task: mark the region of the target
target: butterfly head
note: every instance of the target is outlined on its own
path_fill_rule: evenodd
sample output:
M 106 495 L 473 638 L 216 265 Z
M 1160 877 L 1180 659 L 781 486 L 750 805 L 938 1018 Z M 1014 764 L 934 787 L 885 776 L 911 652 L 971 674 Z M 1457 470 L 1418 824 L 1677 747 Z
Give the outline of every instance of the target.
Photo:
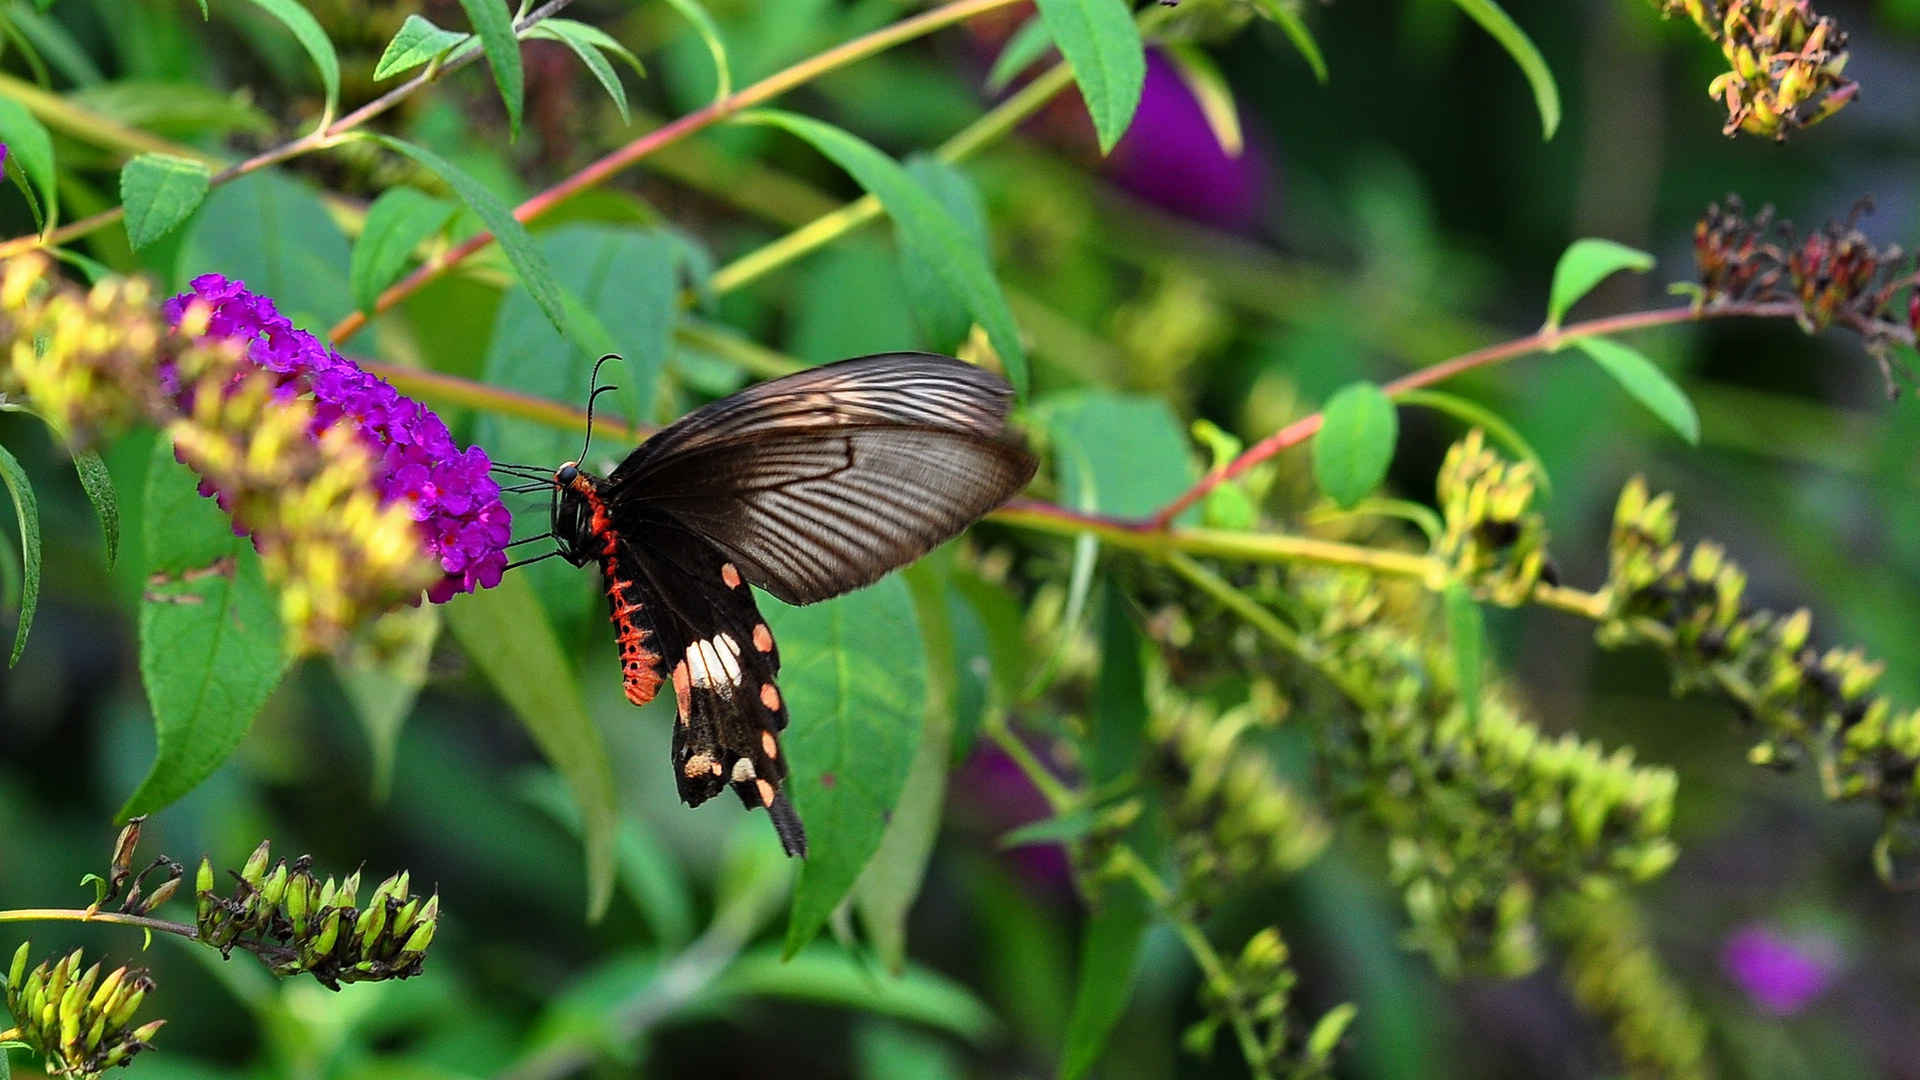
M 581 566 L 600 557 L 612 536 L 610 515 L 599 492 L 596 478 L 580 469 L 578 461 L 570 461 L 557 468 L 553 477 L 553 498 L 551 512 L 551 530 L 560 554 L 575 566 Z

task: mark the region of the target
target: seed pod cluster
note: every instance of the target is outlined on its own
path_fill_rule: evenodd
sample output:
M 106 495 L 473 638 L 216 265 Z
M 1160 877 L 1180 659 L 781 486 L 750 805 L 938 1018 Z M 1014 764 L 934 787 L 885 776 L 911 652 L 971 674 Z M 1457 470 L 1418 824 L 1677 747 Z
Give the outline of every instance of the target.
M 1495 603 L 1510 607 L 1525 602 L 1546 572 L 1546 530 L 1543 517 L 1532 507 L 1538 480 L 1532 463 L 1507 461 L 1487 447 L 1483 431 L 1477 428 L 1450 449 L 1440 469 L 1436 486 L 1445 529 L 1435 553 L 1448 563 L 1454 577 Z
M 196 879 L 196 924 L 201 940 L 227 953 L 237 946 L 258 954 L 276 975 L 310 974 L 331 990 L 343 984 L 408 978 L 419 973 L 437 928 L 438 892 L 424 898 L 410 894 L 410 875 L 405 870 L 380 882 L 363 907 L 358 905 L 359 871 L 337 882 L 331 877 L 319 882 L 310 871 L 310 857 L 270 864 L 269 843 L 261 843 L 238 874 L 233 896 L 216 895 L 212 863 L 202 860 Z
M 79 1080 L 96 1077 L 109 1068 L 126 1064 L 148 1047 L 166 1021 L 156 1020 L 135 1026 L 133 1017 L 154 984 L 145 970 L 120 967 L 103 975 L 99 962 L 87 967 L 81 949 L 27 969 L 31 943 L 23 943 L 14 954 L 7 976 L 5 999 L 21 1040 L 45 1061 L 47 1072 Z

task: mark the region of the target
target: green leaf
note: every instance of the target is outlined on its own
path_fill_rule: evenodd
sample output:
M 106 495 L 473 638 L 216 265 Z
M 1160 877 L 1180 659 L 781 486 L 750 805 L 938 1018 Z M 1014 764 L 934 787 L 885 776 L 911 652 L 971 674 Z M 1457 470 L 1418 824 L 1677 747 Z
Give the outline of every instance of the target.
M 737 957 L 700 997 L 708 1005 L 733 1015 L 730 1003 L 740 998 L 775 997 L 905 1019 L 951 1032 L 976 1044 L 984 1044 L 1000 1027 L 992 1013 L 969 989 L 936 972 L 912 965 L 899 978 L 878 978 L 859 959 L 838 948 L 824 945 L 784 955 L 770 948 L 752 950 Z
M 375 67 L 372 78 L 378 81 L 425 63 L 443 54 L 472 35 L 444 29 L 418 14 L 410 14 L 387 45 Z
M 1637 350 L 1609 338 L 1588 336 L 1575 342 L 1632 396 L 1691 444 L 1699 444 L 1700 423 L 1693 405 L 1683 390 L 1653 362 Z
M 1053 50 L 1053 40 L 1043 19 L 1037 15 L 1028 19 L 1008 40 L 997 57 L 988 74 L 985 85 L 989 93 L 998 93 L 1011 83 L 1015 77 Z
M 422 605 L 385 613 L 353 635 L 347 646 L 333 660 L 334 673 L 368 736 L 372 754 L 372 796 L 377 802 L 385 802 L 391 790 L 398 745 L 403 725 L 427 679 L 429 662 L 441 626 L 438 606 Z
M 1078 978 L 1060 1072 L 1061 1080 L 1075 1080 L 1085 1074 L 1096 1062 L 1131 997 L 1144 953 L 1145 934 L 1151 923 L 1151 911 L 1132 884 L 1122 884 L 1108 890 L 1106 899 L 1088 920 L 1082 940 Z
M 1571 307 L 1605 279 L 1621 269 L 1645 273 L 1655 266 L 1655 258 L 1650 254 L 1606 239 L 1586 238 L 1577 240 L 1566 249 L 1555 267 L 1548 307 L 1547 329 L 1556 330 Z
M 287 665 L 276 599 L 249 540 L 234 535 L 231 520 L 197 490 L 196 474 L 175 459 L 169 439 L 157 439 L 150 458 L 142 513 L 146 584 L 140 611 L 140 669 L 154 717 L 158 745 L 154 765 L 117 814 L 121 820 L 159 810 L 186 794 L 220 766 L 246 735 L 254 717 L 279 682 Z
M 1141 654 L 1143 642 L 1130 614 L 1131 605 L 1124 593 L 1110 582 L 1105 591 L 1101 639 L 1101 665 L 1095 689 L 1092 728 L 1086 755 L 1089 778 L 1096 787 L 1132 774 L 1138 766 L 1146 740 L 1147 709 L 1145 699 L 1145 680 Z
M 274 298 L 280 310 L 301 325 L 322 327 L 352 310 L 345 275 L 349 259 L 349 244 L 315 190 L 277 170 L 265 169 L 216 187 L 186 227 L 174 273 L 176 281 L 188 281 L 202 273 L 215 272 L 246 282 L 255 291 Z
M 211 168 L 203 162 L 160 153 L 143 153 L 127 162 L 120 173 L 120 190 L 125 209 L 125 224 L 130 245 L 136 251 L 164 237 L 188 219 L 206 198 L 210 189 Z
M 8 147 L 8 160 L 16 162 L 23 175 L 37 188 L 45 208 L 45 220 L 50 222 L 57 217 L 57 196 L 55 160 L 51 137 L 43 124 L 21 102 L 0 95 L 0 142 Z
M 323 28 L 305 8 L 294 0 L 251 0 L 284 24 L 311 58 L 319 72 L 325 92 L 325 118 L 330 119 L 337 109 L 340 80 L 339 62 L 331 42 Z
M 15 5 L 5 13 L 21 33 L 63 75 L 80 88 L 100 83 L 104 77 L 93 60 L 66 27 L 43 14 Z
M 1091 810 L 1081 809 L 1057 816 L 1041 819 L 1013 829 L 1001 835 L 996 845 L 1003 850 L 1031 846 L 1064 844 L 1087 835 L 1097 822 Z
M 888 821 L 879 847 L 857 881 L 853 895 L 855 907 L 882 966 L 896 976 L 906 969 L 906 918 L 921 888 L 938 831 L 944 804 L 954 722 L 954 697 L 957 679 L 952 627 L 945 610 L 948 575 L 935 565 L 951 562 L 950 553 L 939 552 L 904 572 L 924 641 L 927 664 L 927 688 L 921 737 L 905 780 L 902 794 Z
M 1210 57 L 1201 49 L 1188 45 L 1168 45 L 1161 51 L 1201 108 L 1203 116 L 1222 151 L 1229 157 L 1239 157 L 1244 150 L 1244 138 L 1232 92 Z
M 908 306 L 926 346 L 940 352 L 953 352 L 967 339 L 973 320 L 961 298 L 943 284 L 939 270 L 926 261 L 918 248 L 902 246 L 899 252 L 900 278 L 908 299 Z M 926 154 L 915 153 L 905 163 L 908 174 L 944 207 L 979 251 L 991 250 L 985 210 L 978 191 L 957 167 Z M 872 323 L 870 314 L 864 321 Z
M 1336 392 L 1323 408 L 1323 424 L 1313 443 L 1313 469 L 1319 487 L 1340 506 L 1350 506 L 1374 491 L 1383 481 L 1394 454 L 1397 438 L 1397 416 L 1393 403 L 1380 388 L 1370 383 L 1352 383 Z
M 505 204 L 470 175 L 438 155 L 420 146 L 387 136 L 374 135 L 369 137 L 412 159 L 445 181 L 491 232 L 519 276 L 523 286 L 563 337 L 577 340 L 551 269 L 535 247 L 530 235 Z M 463 3 L 487 3 L 491 0 L 463 0 Z
M 716 85 L 715 101 L 723 100 L 732 94 L 729 58 L 718 28 L 712 17 L 697 0 L 667 0 L 668 4 L 691 23 L 707 48 L 714 62 Z
M 119 508 L 117 495 L 110 472 L 105 462 L 97 452 L 88 450 L 75 453 L 72 458 L 82 489 L 96 513 L 101 525 L 105 547 L 107 568 L 111 571 L 117 559 L 120 534 Z
M 831 125 L 804 116 L 773 110 L 754 110 L 735 117 L 740 122 L 770 124 L 803 138 L 842 168 L 877 198 L 895 222 L 901 244 L 910 248 L 935 271 L 985 329 L 1018 396 L 1024 396 L 1028 381 L 1027 362 L 1010 309 L 989 264 L 986 252 L 971 243 L 964 228 L 894 160 L 861 139 Z
M 8 666 L 16 665 L 22 653 L 36 611 L 41 575 L 41 535 L 37 501 L 29 480 L 15 456 L 0 446 L 0 480 L 4 482 L 10 493 L 22 546 L 23 584 L 14 644 Z
M 691 886 L 679 861 L 650 828 L 644 828 L 636 818 L 629 817 L 621 822 L 617 838 L 618 882 L 639 911 L 658 943 L 669 946 L 682 946 L 693 937 L 696 929 L 694 900 Z M 559 778 L 544 770 L 526 776 L 516 787 L 522 796 L 578 836 L 580 831 L 580 814 Z
M 1469 722 L 1478 722 L 1485 652 L 1485 632 L 1482 612 L 1465 585 L 1456 581 L 1448 584 L 1444 593 L 1444 606 L 1450 644 L 1455 662 L 1456 689 Z
M 445 226 L 456 210 L 452 205 L 412 188 L 396 186 L 381 194 L 368 209 L 361 235 L 353 246 L 349 269 L 349 284 L 357 309 L 371 314 L 380 294 L 396 280 L 418 246 Z
M 1102 153 L 1110 152 L 1129 126 L 1140 100 L 1145 78 L 1144 46 L 1131 12 L 1123 0 L 1038 0 L 1038 7 L 1049 34 L 1071 66 L 1094 125 Z
M 524 81 L 520 44 L 515 34 L 512 20 L 502 0 L 459 0 L 478 35 L 508 115 L 511 139 L 517 138 L 523 109 Z
M 1455 4 L 1493 37 L 1509 54 L 1520 68 L 1530 87 L 1542 122 L 1543 138 L 1551 139 L 1557 130 L 1561 115 L 1561 106 L 1557 89 L 1550 69 L 1532 41 L 1494 0 L 1454 0 Z
M 1042 411 L 1056 440 L 1074 451 L 1057 455 L 1059 478 L 1071 504 L 1115 516 L 1138 517 L 1149 515 L 1186 490 L 1198 474 L 1184 429 L 1168 405 L 1160 398 L 1093 390 L 1049 395 Z
M 881 843 L 888 818 L 896 809 L 922 734 L 928 668 L 910 594 L 901 579 L 893 578 L 831 601 L 796 609 L 769 600 L 768 618 L 782 652 L 782 686 L 793 722 L 784 737 L 792 771 L 785 786 L 810 834 L 810 854 L 799 870 L 784 951 L 791 957 L 807 944 L 841 903 Z
M 614 39 L 596 27 L 563 18 L 549 18 L 537 24 L 528 31 L 527 36 L 559 41 L 573 51 L 612 99 L 624 122 L 631 120 L 625 87 L 601 50 L 611 52 L 625 61 L 639 74 L 644 76 L 644 68 L 636 57 Z
M 1252 0 L 1256 10 L 1279 27 L 1306 61 L 1318 82 L 1325 84 L 1329 79 L 1329 72 L 1322 53 L 1300 13 L 1300 5 L 1294 0 Z
M 522 576 L 508 575 L 497 587 L 458 597 L 443 607 L 447 624 L 473 664 L 482 672 L 517 716 L 538 747 L 566 781 L 581 809 L 588 884 L 588 918 L 598 921 L 610 902 L 615 876 L 615 840 L 618 818 L 612 767 L 600 732 L 589 717 L 567 658 L 529 583 Z

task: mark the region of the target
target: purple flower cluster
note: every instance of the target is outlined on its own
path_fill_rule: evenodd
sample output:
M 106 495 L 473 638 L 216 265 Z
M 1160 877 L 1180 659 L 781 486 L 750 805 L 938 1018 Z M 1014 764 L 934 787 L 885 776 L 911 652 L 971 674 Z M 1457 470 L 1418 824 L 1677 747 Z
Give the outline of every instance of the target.
M 456 594 L 496 586 L 507 563 L 505 546 L 510 538 L 510 515 L 491 476 L 488 456 L 477 446 L 460 451 L 441 418 L 361 368 L 279 313 L 272 299 L 252 293 L 242 282 L 210 273 L 192 280 L 192 291 L 173 298 L 164 305 L 167 318 L 176 326 L 191 302 L 203 302 L 211 312 L 205 337 L 246 341 L 251 362 L 282 377 L 279 393 L 288 399 L 310 393 L 316 407 L 311 434 L 316 435 L 337 422 L 349 423 L 380 460 L 376 479 L 383 502 L 407 501 L 427 549 L 446 574 L 427 591 L 430 601 L 441 604 Z M 181 394 L 178 383 L 168 384 L 168 393 Z
M 1818 937 L 1802 940 L 1789 939 L 1771 928 L 1752 924 L 1728 936 L 1720 956 L 1724 970 L 1761 1010 L 1775 1016 L 1790 1016 L 1803 1010 L 1829 988 L 1838 967 L 1838 951 L 1831 941 Z

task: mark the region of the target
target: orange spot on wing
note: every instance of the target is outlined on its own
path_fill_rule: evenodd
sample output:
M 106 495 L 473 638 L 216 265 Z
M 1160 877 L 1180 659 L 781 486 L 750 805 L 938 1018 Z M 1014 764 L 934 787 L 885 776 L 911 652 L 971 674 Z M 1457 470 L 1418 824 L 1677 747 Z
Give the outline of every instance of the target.
M 775 798 L 775 787 L 767 780 L 763 778 L 755 781 L 763 806 L 770 807 Z
M 769 758 L 777 758 L 779 754 L 777 740 L 772 732 L 763 730 L 761 739 L 764 751 Z
M 774 641 L 769 629 L 763 622 L 755 625 L 752 634 L 752 642 L 757 651 L 764 653 L 773 651 Z
M 742 578 L 734 564 L 728 562 L 723 564 L 721 574 L 724 584 L 729 588 L 739 588 L 742 583 Z
M 762 685 L 760 692 L 760 698 L 763 705 L 769 710 L 777 711 L 780 707 L 781 701 L 779 693 L 772 683 Z
M 681 660 L 674 668 L 671 675 L 676 697 L 680 723 L 684 726 L 690 721 L 690 692 L 691 688 L 689 672 L 685 660 Z

